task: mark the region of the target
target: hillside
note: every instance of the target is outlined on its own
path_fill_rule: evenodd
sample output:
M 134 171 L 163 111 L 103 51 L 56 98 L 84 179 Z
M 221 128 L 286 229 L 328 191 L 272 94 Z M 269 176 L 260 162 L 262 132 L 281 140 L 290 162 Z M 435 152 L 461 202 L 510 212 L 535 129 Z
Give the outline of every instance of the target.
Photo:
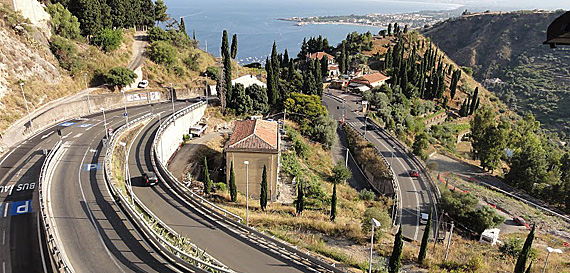
M 474 77 L 520 114 L 531 111 L 541 123 L 545 124 L 547 128 L 557 131 L 564 137 L 570 135 L 570 122 L 567 118 L 570 114 L 569 100 L 570 74 L 568 67 L 570 60 L 570 54 L 564 50 L 553 50 L 542 44 L 546 37 L 546 30 L 549 24 L 557 17 L 561 15 L 564 11 L 548 12 L 521 11 L 517 12 L 477 14 L 453 18 L 423 31 L 424 35 L 431 38 L 433 42 L 446 52 L 458 65 L 470 67 L 474 70 Z

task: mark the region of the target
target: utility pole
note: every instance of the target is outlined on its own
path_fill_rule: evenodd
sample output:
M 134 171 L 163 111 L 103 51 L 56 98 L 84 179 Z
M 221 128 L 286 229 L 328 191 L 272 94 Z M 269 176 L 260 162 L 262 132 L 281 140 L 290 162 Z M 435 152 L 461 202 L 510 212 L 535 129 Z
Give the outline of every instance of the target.
M 170 83 L 171 92 L 172 108 L 173 124 L 174 126 L 175 124 L 175 119 L 174 114 L 175 114 L 174 97 L 174 90 L 172 86 L 172 83 Z
M 454 226 L 454 223 L 452 222 L 451 224 L 450 233 L 449 235 L 447 247 L 444 259 L 444 263 L 447 260 L 448 256 L 449 249 L 451 242 Z
M 127 99 L 125 91 L 123 90 L 122 92 L 124 96 L 124 114 L 126 122 L 125 125 L 129 124 L 128 123 L 128 119 L 127 104 Z
M 434 244 L 432 252 L 433 255 L 435 252 L 435 250 L 437 242 L 439 235 L 439 231 L 442 221 L 444 213 L 444 211 L 443 209 L 438 220 L 437 225 L 435 231 L 435 237 Z
M 346 147 L 346 154 L 345 163 L 345 167 L 348 167 L 348 161 L 349 153 L 349 149 L 350 148 Z

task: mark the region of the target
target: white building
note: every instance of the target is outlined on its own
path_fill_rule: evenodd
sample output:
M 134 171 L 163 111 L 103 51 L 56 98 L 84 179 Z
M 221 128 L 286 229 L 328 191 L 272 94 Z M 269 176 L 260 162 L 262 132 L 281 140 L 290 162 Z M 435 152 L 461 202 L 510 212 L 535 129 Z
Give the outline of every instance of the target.
M 232 80 L 232 86 L 237 84 L 241 84 L 246 88 L 252 85 L 256 84 L 264 88 L 267 88 L 267 85 L 258 79 L 257 78 L 256 76 L 252 75 L 245 75 L 236 79 Z

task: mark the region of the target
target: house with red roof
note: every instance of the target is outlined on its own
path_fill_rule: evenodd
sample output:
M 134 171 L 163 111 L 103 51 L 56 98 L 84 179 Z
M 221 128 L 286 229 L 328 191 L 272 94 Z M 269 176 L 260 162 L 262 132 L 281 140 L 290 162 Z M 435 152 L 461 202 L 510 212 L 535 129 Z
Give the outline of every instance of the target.
M 229 186 L 230 173 L 230 169 L 233 162 L 236 185 L 238 190 L 245 194 L 249 183 L 249 196 L 252 198 L 259 198 L 261 190 L 262 173 L 265 165 L 267 169 L 268 193 L 268 200 L 276 200 L 277 194 L 277 183 L 279 168 L 280 146 L 280 139 L 278 125 L 276 121 L 258 120 L 245 120 L 236 122 L 234 130 L 224 148 L 226 163 L 226 181 Z M 249 163 L 247 168 L 245 162 Z
M 328 61 L 328 64 L 331 65 L 335 63 L 335 59 L 334 56 L 325 52 L 317 52 L 308 54 L 307 53 L 307 57 L 310 59 L 314 60 L 315 58 L 319 60 L 320 60 L 325 57 L 327 57 Z
M 378 87 L 386 83 L 386 81 L 390 79 L 391 78 L 379 72 L 376 73 L 368 74 L 355 78 L 352 79 L 349 84 L 349 87 L 355 90 L 360 91 L 365 91 L 373 88 Z

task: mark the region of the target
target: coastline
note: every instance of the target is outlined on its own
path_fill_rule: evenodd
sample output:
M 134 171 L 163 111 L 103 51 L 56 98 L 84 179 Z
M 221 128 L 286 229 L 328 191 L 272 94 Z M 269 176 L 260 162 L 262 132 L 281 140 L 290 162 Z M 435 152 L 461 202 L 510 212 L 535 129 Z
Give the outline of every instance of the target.
M 326 22 L 306 21 L 302 21 L 289 18 L 279 18 L 275 20 L 278 20 L 283 21 L 292 22 L 296 23 L 295 26 L 299 26 L 314 25 L 348 25 L 355 26 L 374 27 L 386 29 L 388 25 L 374 24 L 356 23 L 352 22 L 348 22 L 332 21 Z

